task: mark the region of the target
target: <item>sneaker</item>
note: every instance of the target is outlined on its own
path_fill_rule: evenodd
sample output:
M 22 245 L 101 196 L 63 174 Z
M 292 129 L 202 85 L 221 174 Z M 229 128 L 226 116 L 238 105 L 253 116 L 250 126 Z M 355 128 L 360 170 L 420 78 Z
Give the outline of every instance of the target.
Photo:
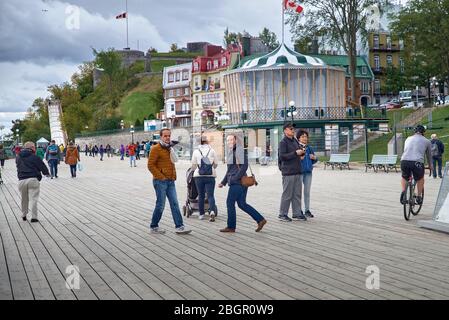
M 187 234 L 191 233 L 191 230 L 190 230 L 183 226 L 176 228 L 175 232 L 178 234 Z
M 279 221 L 286 222 L 291 222 L 292 220 L 292 219 L 285 215 L 280 216 L 278 217 Z
M 150 228 L 150 232 L 154 234 L 165 234 L 165 230 L 162 229 L 158 227 L 154 227 L 156 228 Z
M 421 196 L 416 196 L 415 200 L 416 198 L 416 204 L 421 205 L 422 205 L 423 201 L 423 200 Z
M 27 221 L 27 217 L 25 216 L 23 217 L 22 218 L 23 221 Z
M 406 200 L 406 193 L 404 190 L 402 193 L 401 191 L 400 202 L 400 203 L 404 205 L 404 203 L 405 205 L 407 201 Z
M 305 215 L 302 212 L 298 215 L 294 215 L 292 218 L 292 220 L 297 221 L 307 221 L 307 219 Z
M 210 217 L 209 222 L 215 222 L 215 216 L 216 216 L 214 212 L 213 211 L 210 213 Z
M 220 232 L 227 233 L 235 233 L 235 229 L 230 228 L 226 227 L 226 228 L 220 230 Z
M 33 223 L 39 222 L 39 220 L 37 219 L 32 218 L 31 221 Z
M 204 220 L 205 216 L 204 213 L 203 215 L 199 215 L 199 219 L 198 217 L 199 220 Z
M 314 215 L 309 211 L 311 210 L 307 210 L 305 213 L 306 218 L 314 218 Z

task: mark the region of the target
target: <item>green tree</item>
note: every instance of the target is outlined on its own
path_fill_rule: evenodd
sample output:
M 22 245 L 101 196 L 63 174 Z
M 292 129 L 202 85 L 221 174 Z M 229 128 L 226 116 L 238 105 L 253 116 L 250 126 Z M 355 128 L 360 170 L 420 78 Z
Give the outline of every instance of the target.
M 226 47 L 231 44 L 237 44 L 241 39 L 242 35 L 241 33 L 237 33 L 231 32 L 230 33 L 229 28 L 226 28 L 224 32 L 224 46 Z
M 259 38 L 261 39 L 262 43 L 266 45 L 270 50 L 274 50 L 275 49 L 279 46 L 279 42 L 277 41 L 277 37 L 275 33 L 271 31 L 267 28 L 265 27 L 259 34 Z
M 367 20 L 370 15 L 368 8 L 375 4 L 389 2 L 385 0 L 305 0 L 301 2 L 305 9 L 305 14 L 288 13 L 289 15 L 287 22 L 290 26 L 291 31 L 293 35 L 293 40 L 308 38 L 314 38 L 317 34 L 321 34 L 325 43 L 330 46 L 342 48 L 348 56 L 351 79 L 351 87 L 356 88 L 357 43 L 361 35 L 366 35 Z M 352 95 L 351 100 L 355 102 L 355 90 L 352 90 Z
M 179 52 L 183 52 L 183 50 L 179 48 L 177 44 L 176 43 L 172 43 L 174 44 L 171 44 L 170 48 L 170 52 L 174 52 L 172 53 Z

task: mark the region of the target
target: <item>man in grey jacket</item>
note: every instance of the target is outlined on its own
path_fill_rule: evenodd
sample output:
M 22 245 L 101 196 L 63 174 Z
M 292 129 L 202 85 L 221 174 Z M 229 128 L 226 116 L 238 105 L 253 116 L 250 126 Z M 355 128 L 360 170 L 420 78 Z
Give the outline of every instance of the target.
M 285 222 L 291 222 L 292 219 L 288 217 L 289 208 L 291 203 L 293 215 L 293 220 L 297 220 L 305 221 L 307 220 L 301 210 L 301 201 L 302 187 L 300 178 L 301 170 L 301 157 L 305 156 L 305 151 L 301 149 L 300 145 L 295 136 L 295 129 L 293 124 L 288 123 L 283 126 L 285 136 L 281 141 L 279 145 L 279 167 L 282 173 L 283 192 L 281 198 L 279 220 Z

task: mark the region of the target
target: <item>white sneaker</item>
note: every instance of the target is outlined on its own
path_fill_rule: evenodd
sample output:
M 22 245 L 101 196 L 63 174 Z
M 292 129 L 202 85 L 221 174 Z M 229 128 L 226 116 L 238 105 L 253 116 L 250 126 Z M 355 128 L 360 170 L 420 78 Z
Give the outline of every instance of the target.
M 158 227 L 154 227 L 156 228 L 150 228 L 150 232 L 154 234 L 165 234 L 165 230 L 162 229 Z
M 203 215 L 199 215 L 199 219 L 198 217 L 199 220 L 204 220 L 205 216 L 204 213 Z
M 209 222 L 215 222 L 215 218 L 216 216 L 214 211 L 211 211 L 210 213 L 210 217 Z
M 192 231 L 187 228 L 183 226 L 180 227 L 175 229 L 177 230 L 175 232 L 178 234 L 187 234 L 192 233 L 190 232 Z

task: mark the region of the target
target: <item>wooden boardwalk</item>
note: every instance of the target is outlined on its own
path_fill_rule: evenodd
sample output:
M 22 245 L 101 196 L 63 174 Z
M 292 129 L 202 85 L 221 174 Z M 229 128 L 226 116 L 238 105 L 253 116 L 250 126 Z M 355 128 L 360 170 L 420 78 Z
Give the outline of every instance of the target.
M 168 204 L 161 225 L 168 232 L 164 235 L 151 235 L 148 227 L 155 201 L 150 175 L 146 168 L 146 160 L 139 160 L 137 168 L 130 168 L 127 162 L 115 158 L 102 161 L 84 158 L 85 170 L 75 179 L 70 179 L 68 166 L 62 165 L 59 179 L 42 181 L 39 208 L 40 223 L 32 224 L 21 219 L 14 161 L 7 161 L 3 176 L 6 183 L 0 187 L 0 299 L 281 299 L 449 299 L 449 240 L 447 235 L 417 228 L 416 217 L 408 223 L 404 220 L 398 194 L 400 174 L 364 173 L 364 168 L 348 171 L 334 171 L 317 168 L 314 174 L 312 197 L 312 210 L 316 217 L 306 222 L 277 222 L 281 179 L 276 167 L 255 167 L 260 185 L 249 190 L 248 201 L 264 214 L 268 222 L 262 233 L 254 233 L 256 223 L 238 209 L 237 234 L 221 234 L 218 230 L 225 226 L 226 216 L 225 202 L 227 189 L 216 189 L 219 214 L 216 222 L 201 221 L 194 217 L 184 221 L 193 231 L 191 235 L 176 236 Z M 431 218 L 440 180 L 427 179 L 426 197 L 421 218 Z M 72 290 L 66 289 L 66 267 L 74 264 L 80 269 L 80 289 Z M 374 265 L 380 269 L 380 290 L 366 289 L 366 267 Z M 186 198 L 185 172 L 187 164 L 178 164 L 177 195 L 182 205 Z M 218 170 L 221 177 L 224 172 L 224 164 Z

